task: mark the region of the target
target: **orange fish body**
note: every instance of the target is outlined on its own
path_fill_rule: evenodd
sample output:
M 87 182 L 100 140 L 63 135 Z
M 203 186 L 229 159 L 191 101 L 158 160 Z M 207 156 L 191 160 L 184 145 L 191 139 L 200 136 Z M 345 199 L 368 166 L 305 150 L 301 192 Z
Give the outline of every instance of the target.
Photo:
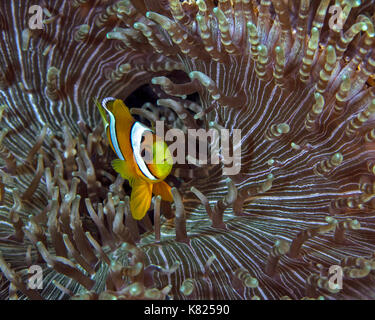
M 168 175 L 172 168 L 172 157 L 167 145 L 161 138 L 156 136 L 151 130 L 133 118 L 128 109 L 122 100 L 111 98 L 105 98 L 102 103 L 96 102 L 104 123 L 106 132 L 110 146 L 116 154 L 119 159 L 113 160 L 112 165 L 115 171 L 119 173 L 123 178 L 128 180 L 132 190 L 130 201 L 130 207 L 132 215 L 136 220 L 142 219 L 145 215 L 150 206 L 152 195 L 160 195 L 163 200 L 172 202 L 173 198 L 171 192 L 171 188 L 167 183 L 163 181 Z

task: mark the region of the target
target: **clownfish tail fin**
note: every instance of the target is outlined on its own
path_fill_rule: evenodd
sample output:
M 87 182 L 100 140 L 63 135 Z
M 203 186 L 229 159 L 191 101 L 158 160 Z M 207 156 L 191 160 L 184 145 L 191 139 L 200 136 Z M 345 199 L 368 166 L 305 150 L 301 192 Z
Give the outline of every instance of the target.
M 97 107 L 99 111 L 103 121 L 105 128 L 108 126 L 108 122 L 106 117 L 106 113 L 98 99 L 94 97 L 93 100 Z

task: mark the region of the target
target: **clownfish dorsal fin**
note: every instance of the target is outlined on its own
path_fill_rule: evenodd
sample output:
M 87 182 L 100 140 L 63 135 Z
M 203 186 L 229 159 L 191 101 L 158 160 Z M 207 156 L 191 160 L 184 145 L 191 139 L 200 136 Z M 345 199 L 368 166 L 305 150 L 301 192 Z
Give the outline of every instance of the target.
M 130 208 L 133 218 L 137 220 L 141 220 L 145 215 L 151 204 L 152 192 L 152 188 L 153 188 L 152 184 L 142 179 L 138 178 L 133 181 L 132 185 L 132 189 L 130 201 Z
M 126 106 L 122 100 L 111 97 L 107 97 L 103 99 L 101 104 L 96 102 L 97 105 L 104 122 L 105 126 L 105 131 L 107 135 L 109 143 L 111 147 L 118 157 L 122 160 L 127 160 L 127 161 L 132 159 L 132 152 L 130 139 L 129 139 L 131 127 L 135 120 L 131 115 L 129 110 Z
M 120 124 L 131 124 L 135 121 L 130 112 L 129 109 L 122 100 L 118 99 L 116 99 L 113 103 L 112 108 L 112 112 L 116 119 Z
M 165 181 L 161 181 L 154 184 L 153 185 L 153 189 L 152 191 L 155 196 L 160 195 L 162 199 L 162 200 L 166 201 L 173 202 L 173 197 L 171 192 L 171 188 Z

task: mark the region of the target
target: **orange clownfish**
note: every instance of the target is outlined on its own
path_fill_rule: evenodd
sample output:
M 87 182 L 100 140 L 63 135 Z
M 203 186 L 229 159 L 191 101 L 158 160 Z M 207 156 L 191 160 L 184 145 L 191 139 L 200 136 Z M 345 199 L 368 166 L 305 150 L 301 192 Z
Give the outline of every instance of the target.
M 132 215 L 135 219 L 139 220 L 143 218 L 150 206 L 152 195 L 160 195 L 163 200 L 172 202 L 173 198 L 171 192 L 171 187 L 163 180 L 168 176 L 171 171 L 173 162 L 171 154 L 167 145 L 163 139 L 157 136 L 147 127 L 133 118 L 128 108 L 122 100 L 109 97 L 104 99 L 101 104 L 95 99 L 96 104 L 103 120 L 108 140 L 111 147 L 119 159 L 112 160 L 112 168 L 124 178 L 128 180 L 132 190 L 130 200 L 130 207 Z

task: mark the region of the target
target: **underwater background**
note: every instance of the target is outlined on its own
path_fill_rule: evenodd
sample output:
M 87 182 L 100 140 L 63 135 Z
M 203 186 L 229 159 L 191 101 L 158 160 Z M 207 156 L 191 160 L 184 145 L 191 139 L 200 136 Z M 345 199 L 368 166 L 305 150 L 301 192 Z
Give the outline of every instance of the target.
M 1 0 L 0 8 L 0 299 L 375 299 L 375 121 L 375 0 L 327 0 L 125 0 L 121 1 L 101 0 Z M 241 129 L 241 144 L 231 146 L 232 153 L 240 147 L 242 165 L 238 174 L 224 175 L 226 163 L 201 165 L 175 164 L 165 182 L 172 186 L 173 204 L 154 198 L 146 217 L 139 221 L 133 219 L 129 204 L 130 184 L 113 170 L 111 163 L 116 157 L 111 149 L 94 98 L 101 100 L 106 97 L 122 98 L 134 117 L 150 127 L 158 120 L 163 120 L 166 129 L 230 130 L 232 139 L 235 129 Z M 44 280 L 40 289 L 31 288 L 28 282 L 33 265 L 41 268 Z M 330 269 L 333 265 L 343 277 L 343 288 L 332 286 Z

